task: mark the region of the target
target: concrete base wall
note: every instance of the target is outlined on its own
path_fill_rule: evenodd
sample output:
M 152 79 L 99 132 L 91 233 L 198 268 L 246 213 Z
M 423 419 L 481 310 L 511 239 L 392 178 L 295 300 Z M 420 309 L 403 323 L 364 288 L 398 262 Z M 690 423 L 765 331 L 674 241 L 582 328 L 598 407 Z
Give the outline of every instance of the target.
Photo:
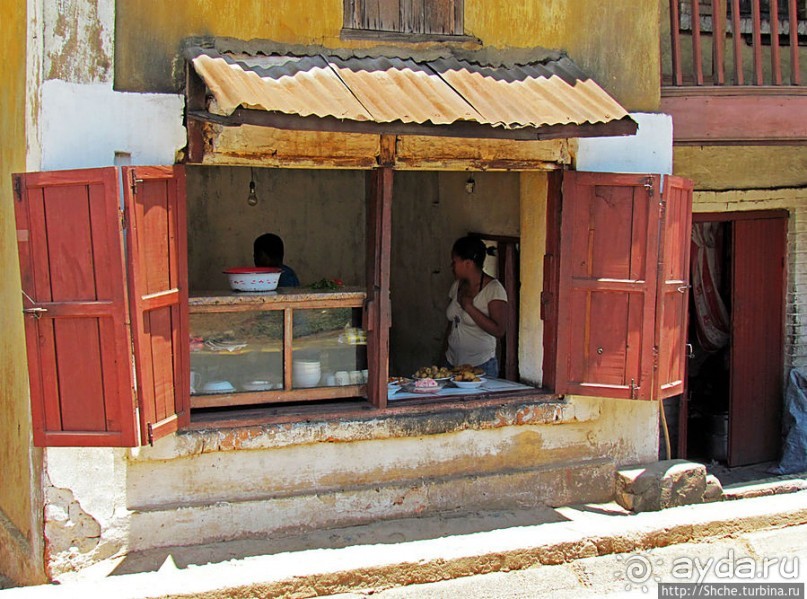
M 566 401 L 547 403 L 528 401 L 491 406 L 451 408 L 419 413 L 401 412 L 342 419 L 182 432 L 159 441 L 155 446 L 130 450 L 98 448 L 48 448 L 45 521 L 50 575 L 54 576 L 137 550 L 250 537 L 281 536 L 313 529 L 332 528 L 440 511 L 510 508 L 610 500 L 613 496 L 616 467 L 655 460 L 658 412 L 656 403 L 573 397 Z

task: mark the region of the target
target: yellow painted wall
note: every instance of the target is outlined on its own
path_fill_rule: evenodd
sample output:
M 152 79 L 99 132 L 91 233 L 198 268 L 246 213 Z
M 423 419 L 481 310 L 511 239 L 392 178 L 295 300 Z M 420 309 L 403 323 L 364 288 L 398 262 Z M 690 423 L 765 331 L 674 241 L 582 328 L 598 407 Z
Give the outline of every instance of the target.
M 674 174 L 693 179 L 696 190 L 764 189 L 773 188 L 801 187 L 807 185 L 807 148 L 800 146 L 676 146 L 674 150 Z
M 477 37 L 485 47 L 510 48 L 542 47 L 565 50 L 589 74 L 630 110 L 657 111 L 659 103 L 659 10 L 657 1 L 613 0 L 602 2 L 591 0 L 524 0 L 520 2 L 502 2 L 498 0 L 465 0 L 465 29 L 467 34 Z M 276 0 L 270 3 L 257 0 L 243 0 L 226 3 L 201 0 L 127 0 L 116 2 L 116 88 L 135 91 L 167 91 L 176 89 L 182 65 L 176 58 L 183 39 L 192 36 L 223 36 L 244 39 L 267 39 L 290 44 L 320 44 L 327 47 L 354 47 L 375 45 L 367 42 L 339 40 L 343 10 L 342 0 Z
M 3 41 L 3 59 L 0 63 L 0 163 L 0 270 L 3 274 L 0 281 L 0 416 L 0 525 L 0 558 L 0 571 L 18 580 L 33 582 L 42 579 L 36 572 L 35 548 L 42 547 L 34 530 L 38 519 L 34 512 L 35 481 L 38 475 L 32 470 L 33 455 L 39 455 L 31 446 L 31 427 L 19 276 L 11 173 L 25 170 L 26 152 L 25 118 L 27 13 L 25 0 L 0 3 L 0 37 Z

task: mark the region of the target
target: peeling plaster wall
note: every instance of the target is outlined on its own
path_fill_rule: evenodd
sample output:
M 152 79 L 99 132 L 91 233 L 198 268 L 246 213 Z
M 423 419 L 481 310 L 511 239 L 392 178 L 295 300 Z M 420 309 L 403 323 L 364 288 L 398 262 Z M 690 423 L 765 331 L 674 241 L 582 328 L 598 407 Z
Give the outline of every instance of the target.
M 45 501 L 45 533 L 49 573 L 54 576 L 67 571 L 78 570 L 120 553 L 127 545 L 129 512 L 126 508 L 125 489 L 126 466 L 125 457 L 127 450 L 103 448 L 48 448 L 47 453 L 46 476 L 44 485 Z
M 38 110 L 34 116 L 37 127 L 35 158 L 28 167 L 35 170 L 55 170 L 109 166 L 116 163 L 116 153 L 123 154 L 121 160 L 128 164 L 174 164 L 177 152 L 185 145 L 186 137 L 182 122 L 184 98 L 179 95 L 120 93 L 112 90 L 114 45 L 115 0 L 60 0 L 56 2 L 44 2 L 37 34 L 42 58 L 32 68 L 39 71 L 41 86 L 31 92 L 38 101 Z
M 3 41 L 3 59 L 0 63 L 0 178 L 0 272 L 4 273 L 0 281 L 0 398 L 0 522 L 0 573 L 20 583 L 35 583 L 44 581 L 41 533 L 41 495 L 39 488 L 41 452 L 31 446 L 31 422 L 18 258 L 17 254 L 12 173 L 25 171 L 27 134 L 26 117 L 28 22 L 31 7 L 23 0 L 0 3 L 0 37 Z
M 114 18 L 115 4 L 113 0 L 59 0 L 44 3 L 44 69 L 45 79 L 57 79 L 79 83 L 90 83 L 111 82 L 113 74 L 112 59 L 114 48 Z
M 235 538 L 240 534 L 288 534 L 313 525 L 335 526 L 375 519 L 406 516 L 435 509 L 462 509 L 568 503 L 577 500 L 607 500 L 613 492 L 613 472 L 618 466 L 655 460 L 657 448 L 657 403 L 575 397 L 568 402 L 391 416 L 190 432 L 165 437 L 152 446 L 132 450 L 56 448 L 48 450 L 47 527 L 51 573 L 55 576 L 131 551 L 178 544 Z

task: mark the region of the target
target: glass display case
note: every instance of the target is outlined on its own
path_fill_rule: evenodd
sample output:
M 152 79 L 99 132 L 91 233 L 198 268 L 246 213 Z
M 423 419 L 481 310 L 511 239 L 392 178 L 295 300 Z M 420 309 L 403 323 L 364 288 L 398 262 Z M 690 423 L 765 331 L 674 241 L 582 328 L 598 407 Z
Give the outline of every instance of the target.
M 366 396 L 367 369 L 366 334 L 361 325 L 365 295 L 363 290 L 310 291 L 293 288 L 270 293 L 211 292 L 194 294 L 189 298 L 191 406 L 195 408 L 320 400 L 332 398 Z

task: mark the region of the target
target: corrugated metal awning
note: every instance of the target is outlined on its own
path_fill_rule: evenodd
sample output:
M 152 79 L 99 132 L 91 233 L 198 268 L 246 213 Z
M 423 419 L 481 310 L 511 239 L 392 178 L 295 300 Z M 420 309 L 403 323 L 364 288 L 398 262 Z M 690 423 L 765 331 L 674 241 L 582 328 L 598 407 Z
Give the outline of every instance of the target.
M 203 112 L 189 102 L 190 116 L 232 125 L 247 123 L 295 129 L 521 139 L 535 139 L 634 134 L 637 126 L 625 109 L 595 82 L 584 75 L 566 55 L 554 53 L 533 62 L 523 61 L 517 64 L 490 64 L 449 54 L 420 57 L 377 56 L 336 53 L 231 52 L 193 46 L 186 52 L 190 64 L 211 94 Z

